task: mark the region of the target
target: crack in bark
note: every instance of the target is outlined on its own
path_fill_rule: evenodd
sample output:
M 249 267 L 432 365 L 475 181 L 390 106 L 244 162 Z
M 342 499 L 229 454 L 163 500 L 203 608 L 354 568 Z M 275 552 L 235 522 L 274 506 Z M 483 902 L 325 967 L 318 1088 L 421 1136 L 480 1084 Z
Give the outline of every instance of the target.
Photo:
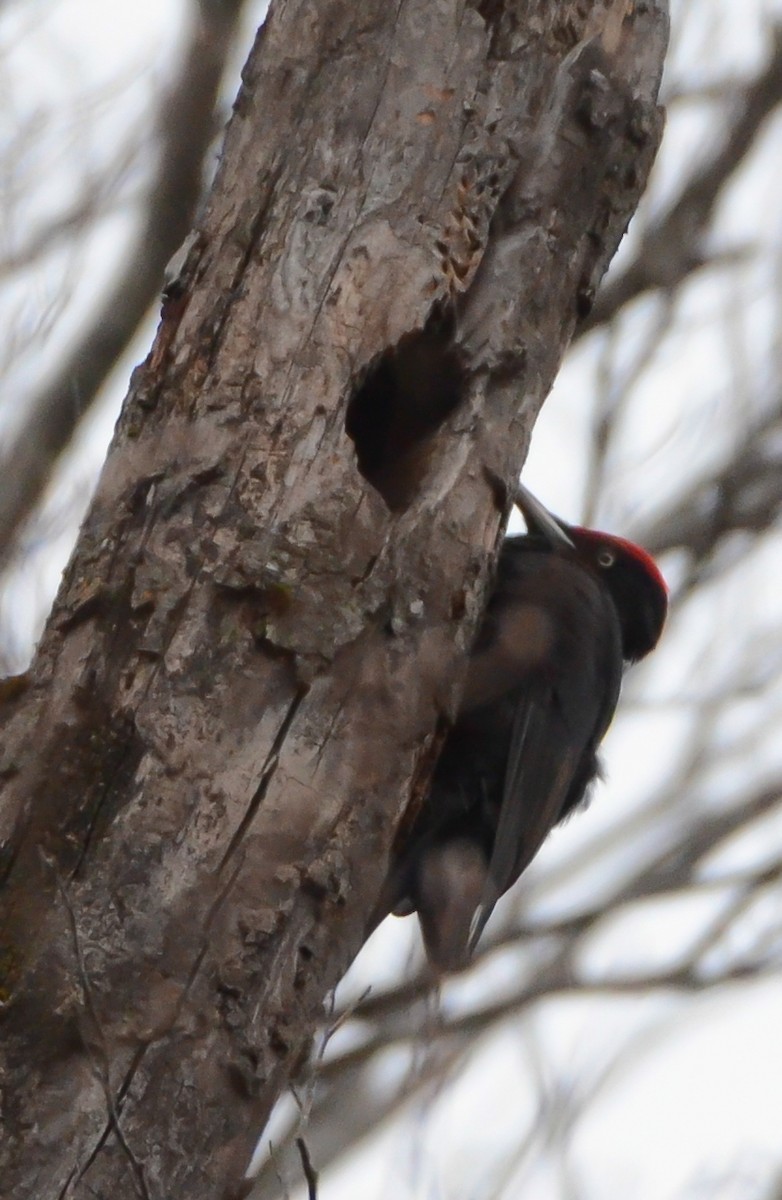
M 259 783 L 236 830 L 232 836 L 219 864 L 218 873 L 222 872 L 228 861 L 232 858 L 265 798 L 278 764 L 281 751 L 300 706 L 308 690 L 306 686 L 300 685 L 290 704 L 265 760 Z
M 109 1058 L 104 1029 L 94 998 L 82 946 L 77 917 L 66 887 L 54 862 L 48 862 L 53 870 L 56 887 L 66 911 L 77 963 L 77 970 L 85 1005 L 98 1038 L 100 1059 L 96 1055 L 88 1038 L 81 1038 L 95 1075 L 102 1087 L 107 1106 L 108 1118 L 104 1131 L 87 1160 L 75 1176 L 77 1182 L 84 1177 L 111 1132 L 113 1132 L 130 1168 L 134 1190 L 141 1200 L 151 1200 L 143 1167 L 131 1149 L 121 1128 L 118 1110 L 112 1093 Z

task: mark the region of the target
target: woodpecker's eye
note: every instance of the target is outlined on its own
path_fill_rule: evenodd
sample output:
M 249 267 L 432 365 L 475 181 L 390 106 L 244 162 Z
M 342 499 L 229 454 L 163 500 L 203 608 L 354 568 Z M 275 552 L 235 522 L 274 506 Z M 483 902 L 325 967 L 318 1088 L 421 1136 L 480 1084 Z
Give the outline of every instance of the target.
M 609 568 L 613 566 L 616 560 L 616 556 L 614 552 L 606 547 L 605 547 L 598 552 L 597 559 L 598 565 L 603 568 Z

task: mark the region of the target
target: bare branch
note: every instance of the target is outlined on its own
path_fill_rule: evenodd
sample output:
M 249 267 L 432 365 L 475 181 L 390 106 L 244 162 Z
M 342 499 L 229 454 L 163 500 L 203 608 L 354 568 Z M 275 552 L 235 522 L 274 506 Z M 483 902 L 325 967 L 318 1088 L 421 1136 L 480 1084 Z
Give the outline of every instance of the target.
M 723 258 L 711 259 L 704 249 L 704 240 L 716 205 L 724 188 L 734 176 L 755 144 L 762 125 L 782 99 L 782 28 L 775 31 L 770 58 L 764 71 L 745 88 L 720 143 L 687 183 L 672 206 L 653 221 L 644 235 L 635 259 L 617 278 L 609 280 L 601 290 L 591 312 L 578 329 L 579 336 L 599 325 L 605 324 L 640 295 L 650 291 L 672 292 L 693 272 Z
M 201 190 L 204 159 L 214 133 L 214 105 L 243 0 L 223 0 L 219 3 L 193 0 L 190 37 L 183 53 L 178 76 L 162 101 L 156 122 L 159 141 L 157 171 L 148 196 L 143 224 L 127 257 L 126 266 L 109 295 L 101 300 L 97 316 L 73 347 L 54 378 L 31 399 L 25 421 L 2 463 L 3 487 L 0 491 L 0 566 L 8 561 L 20 528 L 41 498 L 56 460 L 70 442 L 77 427 L 94 402 L 106 378 L 158 294 L 165 266 L 189 230 Z
M 782 404 L 776 402 L 761 419 L 753 424 L 733 448 L 729 459 L 703 478 L 698 480 L 676 501 L 674 509 L 662 516 L 641 534 L 645 544 L 655 553 L 676 548 L 685 548 L 693 564 L 687 590 L 692 589 L 698 577 L 697 568 L 704 566 L 722 541 L 731 533 L 759 534 L 771 527 L 782 512 Z

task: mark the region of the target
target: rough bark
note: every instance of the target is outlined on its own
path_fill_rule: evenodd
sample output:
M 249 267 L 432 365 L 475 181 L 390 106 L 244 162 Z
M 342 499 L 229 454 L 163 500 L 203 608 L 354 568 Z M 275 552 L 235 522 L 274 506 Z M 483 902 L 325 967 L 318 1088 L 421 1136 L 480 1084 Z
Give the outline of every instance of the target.
M 361 944 L 398 820 L 426 783 L 439 723 L 450 712 L 506 507 L 504 487 L 518 475 L 534 418 L 641 192 L 662 126 L 655 103 L 668 24 L 659 2 L 494 3 L 278 0 L 249 58 L 212 197 L 149 358 L 136 372 L 95 498 L 39 650 L 28 691 L 5 704 L 1 775 L 3 1056 L 0 1179 L 14 1198 L 240 1196 L 249 1155 L 273 1100 L 301 1062 L 325 997 Z

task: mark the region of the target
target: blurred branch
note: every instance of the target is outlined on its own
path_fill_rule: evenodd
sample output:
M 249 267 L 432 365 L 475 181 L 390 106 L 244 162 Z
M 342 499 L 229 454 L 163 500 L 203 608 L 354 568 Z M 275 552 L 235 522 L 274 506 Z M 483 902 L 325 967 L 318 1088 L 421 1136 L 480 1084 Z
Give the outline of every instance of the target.
M 697 480 L 655 524 L 643 531 L 642 539 L 653 554 L 677 548 L 686 549 L 694 565 L 703 564 L 713 553 L 719 542 L 731 533 L 742 532 L 755 535 L 769 529 L 782 512 L 782 401 L 778 401 L 764 417 L 753 425 L 735 447 L 731 457 L 704 478 Z
M 777 807 L 782 789 L 782 780 L 779 785 L 765 788 L 723 812 L 707 813 L 681 827 L 674 842 L 670 841 L 606 899 L 560 920 L 544 921 L 519 921 L 483 943 L 477 953 L 473 970 L 490 956 L 513 945 L 545 944 L 555 939 L 567 939 L 571 942 L 593 931 L 601 920 L 616 913 L 622 906 L 642 900 L 666 896 L 701 886 L 695 877 L 698 867 L 716 847 Z M 434 980 L 423 966 L 416 974 L 392 989 L 368 996 L 352 1007 L 356 1021 L 369 1023 L 407 1021 L 412 1007 L 423 1002 L 433 992 Z M 703 883 L 702 887 L 719 888 L 734 885 L 743 888 L 756 885 L 767 876 L 764 872 L 721 878 L 717 881 Z M 609 831 L 611 837 L 627 841 L 633 824 L 639 824 L 636 835 L 644 831 L 634 816 L 628 824 Z M 572 864 L 552 874 L 556 877 L 572 875 Z M 578 988 L 576 978 L 570 978 L 570 987 Z M 363 1045 L 358 1052 L 360 1057 L 367 1049 Z M 606 848 L 601 840 L 598 853 Z
M 424 1090 L 449 1067 L 475 1049 L 476 1039 L 510 1017 L 518 1019 L 524 1012 L 543 1001 L 574 996 L 646 996 L 655 991 L 675 992 L 691 994 L 759 977 L 770 972 L 767 964 L 737 963 L 717 975 L 707 976 L 692 962 L 656 972 L 622 973 L 591 979 L 577 979 L 574 964 L 577 946 L 570 943 L 562 947 L 554 962 L 508 997 L 422 1028 L 417 1010 L 410 1011 L 406 1025 L 395 1028 L 386 1022 L 364 1046 L 344 1053 L 324 1065 L 317 1079 L 317 1096 L 311 1113 L 310 1140 L 323 1138 L 315 1155 L 321 1171 Z M 425 1054 L 425 1066 L 391 1087 L 381 1085 L 372 1077 L 382 1051 L 419 1047 Z M 265 1167 L 259 1174 L 253 1200 L 267 1196 L 270 1173 Z M 293 1130 L 289 1138 L 284 1136 L 275 1150 L 275 1160 L 293 1138 Z
M 772 51 L 765 69 L 743 90 L 721 142 L 688 182 L 673 205 L 653 222 L 644 236 L 635 259 L 618 277 L 608 282 L 600 291 L 593 309 L 577 330 L 578 337 L 611 319 L 644 292 L 661 290 L 671 292 L 695 271 L 723 258 L 709 259 L 703 248 L 705 234 L 722 191 L 735 174 L 755 144 L 761 126 L 782 99 L 782 26 L 773 31 Z
M 411 1068 L 392 1084 L 378 1085 L 366 1063 L 341 1067 L 327 1076 L 319 1072 L 316 1079 L 317 1093 L 311 1120 L 306 1126 L 308 1143 L 312 1157 L 320 1171 L 375 1130 L 411 1098 L 439 1085 L 465 1061 L 469 1050 L 464 1044 L 445 1046 L 438 1044 L 426 1046 L 422 1040 L 420 1055 Z M 296 1119 L 275 1143 L 254 1179 L 251 1200 L 277 1200 L 281 1193 L 280 1180 L 285 1184 L 292 1183 L 300 1171 L 295 1137 L 303 1125 Z
M 621 334 L 619 328 L 610 327 L 601 352 L 597 375 L 597 389 L 592 420 L 592 435 L 589 440 L 589 451 L 582 512 L 584 525 L 589 526 L 595 523 L 600 499 L 606 480 L 615 433 L 632 394 L 633 387 L 650 368 L 666 335 L 673 326 L 674 306 L 668 298 L 659 308 L 631 362 L 622 370 L 616 365 L 616 340 Z
M 113 162 L 106 167 L 99 176 L 94 175 L 86 177 L 81 195 L 66 209 L 34 231 L 23 245 L 4 254 L 0 266 L 0 277 L 7 277 L 36 262 L 62 240 L 74 238 L 93 221 L 111 214 L 118 204 L 116 193 L 118 183 L 128 170 L 139 151 L 138 145 L 122 147 Z
M 432 1015 L 432 1003 L 436 1001 L 436 987 L 426 966 L 396 987 L 353 1003 L 350 1029 L 363 1034 L 360 1042 L 320 1063 L 309 1085 L 311 1097 L 307 1135 L 320 1171 L 445 1074 L 462 1065 L 480 1037 L 509 1017 L 517 1018 L 542 1002 L 564 996 L 645 996 L 655 991 L 691 994 L 766 976 L 780 967 L 768 954 L 728 959 L 717 969 L 705 967 L 704 960 L 734 927 L 762 886 L 778 886 L 782 862 L 757 870 L 699 880 L 697 871 L 711 850 L 779 805 L 780 786 L 762 789 L 730 810 L 707 814 L 680 828 L 677 843 L 661 852 L 605 901 L 561 920 L 518 923 L 480 950 L 472 974 L 500 950 L 523 946 L 528 970 L 521 966 L 522 981 L 506 995 L 449 1015 L 447 1004 Z M 629 903 L 697 889 L 714 890 L 716 908 L 674 964 L 663 968 L 596 972 L 583 964 L 587 939 Z M 271 1197 L 280 1159 L 290 1162 L 298 1125 L 294 1123 L 275 1145 L 274 1160 L 260 1169 L 253 1200 Z M 377 1072 L 389 1051 L 409 1053 L 413 1066 L 392 1084 L 378 1082 Z M 618 1056 L 611 1070 L 625 1059 Z
M 54 463 L 70 442 L 82 418 L 89 411 L 114 364 L 129 343 L 159 291 L 166 264 L 188 232 L 201 191 L 204 159 L 215 131 L 213 118 L 217 93 L 244 0 L 193 0 L 189 41 L 183 51 L 179 73 L 161 103 L 156 122 L 159 142 L 157 172 L 150 189 L 143 223 L 110 296 L 103 298 L 97 317 L 79 339 L 56 374 L 29 403 L 27 418 L 2 463 L 3 487 L 0 493 L 0 565 L 7 563 L 22 524 L 30 516 L 46 488 Z

